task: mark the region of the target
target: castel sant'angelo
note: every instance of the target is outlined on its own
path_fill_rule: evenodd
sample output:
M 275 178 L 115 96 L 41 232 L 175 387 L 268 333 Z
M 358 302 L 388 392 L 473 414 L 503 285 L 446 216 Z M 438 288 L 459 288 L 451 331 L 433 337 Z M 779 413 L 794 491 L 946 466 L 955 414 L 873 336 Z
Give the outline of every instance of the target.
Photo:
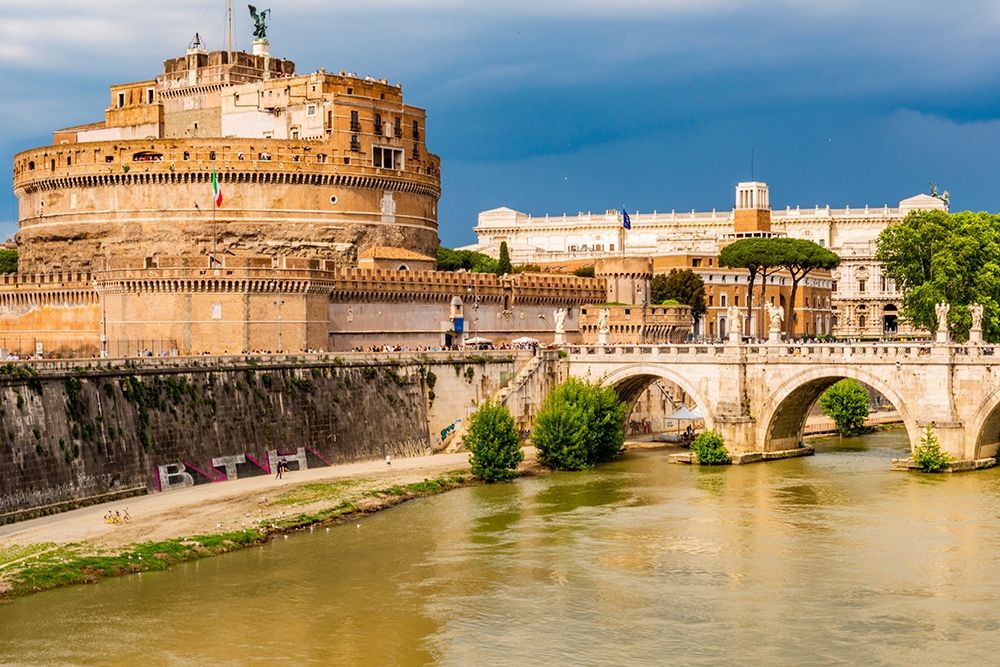
M 552 342 L 556 309 L 568 342 L 595 336 L 598 311 L 585 305 L 606 302 L 645 304 L 651 269 L 605 261 L 596 279 L 536 274 L 501 276 L 433 271 L 438 243 L 437 203 L 441 193 L 441 160 L 427 149 L 425 110 L 405 104 L 402 87 L 382 79 L 342 72 L 297 74 L 293 61 L 272 56 L 261 25 L 251 52 L 206 50 L 197 35 L 183 56 L 167 60 L 156 78 L 111 86 L 104 121 L 54 131 L 52 144 L 15 155 L 12 175 L 19 204 L 19 273 L 0 278 L 0 347 L 10 354 L 108 356 L 348 349 L 373 345 L 458 345 L 471 335 L 489 336 L 496 344 L 524 335 Z M 609 332 L 652 340 L 676 339 L 684 331 L 686 313 L 676 308 L 641 309 Z

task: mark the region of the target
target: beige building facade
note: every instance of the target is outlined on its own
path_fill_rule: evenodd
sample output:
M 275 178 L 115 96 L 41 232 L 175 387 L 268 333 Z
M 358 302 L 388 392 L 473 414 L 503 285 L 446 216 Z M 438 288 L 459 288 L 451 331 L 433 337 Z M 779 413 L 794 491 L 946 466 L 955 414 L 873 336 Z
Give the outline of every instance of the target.
M 874 258 L 876 239 L 883 229 L 902 220 L 913 209 L 947 209 L 944 201 L 929 195 L 918 195 L 899 202 L 897 206 L 852 208 L 800 207 L 771 210 L 768 185 L 760 182 L 739 183 L 733 209 L 720 211 L 630 213 L 631 230 L 623 230 L 621 213 L 615 210 L 594 214 L 532 216 L 506 207 L 481 212 L 475 230 L 479 242 L 464 249 L 477 250 L 498 257 L 500 242 L 507 242 L 513 263 L 556 266 L 610 256 L 655 257 L 657 269 L 684 268 L 685 262 L 699 262 L 688 266 L 702 274 L 710 291 L 713 285 L 728 285 L 739 276 L 720 270 L 706 271 L 708 259 L 716 257 L 724 242 L 763 225 L 760 217 L 765 211 L 769 218 L 769 233 L 810 240 L 839 254 L 842 264 L 826 277 L 821 274 L 808 278 L 805 286 L 816 294 L 802 294 L 802 306 L 814 311 L 801 328 L 802 335 L 832 334 L 854 338 L 879 338 L 922 334 L 908 329 L 898 319 L 903 297 L 891 280 L 886 279 Z M 722 310 L 698 325 L 700 334 L 710 335 L 712 327 L 718 335 Z M 775 288 L 788 284 L 791 279 L 776 274 Z M 829 288 L 830 305 L 825 308 L 821 291 Z
M 196 40 L 183 57 L 166 60 L 161 74 L 150 80 L 112 86 L 104 122 L 55 131 L 52 145 L 28 150 L 14 157 L 14 187 L 19 203 L 19 231 L 16 237 L 22 267 L 29 272 L 88 270 L 103 258 L 134 254 L 139 241 L 149 256 L 176 255 L 180 247 L 193 254 L 286 255 L 353 262 L 359 250 L 374 246 L 401 247 L 433 257 L 437 247 L 437 202 L 440 195 L 440 160 L 425 148 L 426 112 L 404 103 L 401 85 L 378 79 L 320 71 L 297 76 L 293 62 L 270 56 L 266 42 L 255 44 L 255 53 L 206 52 Z M 222 207 L 213 206 L 211 185 L 213 171 L 221 184 Z

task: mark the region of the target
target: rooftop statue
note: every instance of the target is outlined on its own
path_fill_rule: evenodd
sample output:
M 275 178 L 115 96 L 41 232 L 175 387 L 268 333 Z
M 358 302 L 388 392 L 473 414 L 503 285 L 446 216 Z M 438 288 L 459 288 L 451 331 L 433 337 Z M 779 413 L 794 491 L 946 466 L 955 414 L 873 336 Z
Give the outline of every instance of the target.
M 251 18 L 254 23 L 254 29 L 253 34 L 256 39 L 266 39 L 266 19 L 271 10 L 269 8 L 258 13 L 254 5 L 248 5 Z

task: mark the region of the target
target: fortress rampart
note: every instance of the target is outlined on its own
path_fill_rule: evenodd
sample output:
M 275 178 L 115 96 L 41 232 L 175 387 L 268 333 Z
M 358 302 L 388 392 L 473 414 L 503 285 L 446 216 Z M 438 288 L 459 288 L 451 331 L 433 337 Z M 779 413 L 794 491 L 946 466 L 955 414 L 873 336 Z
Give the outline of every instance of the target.
M 278 254 L 353 259 L 358 249 L 374 246 L 406 247 L 433 256 L 437 246 L 436 202 L 440 194 L 438 157 L 425 155 L 426 165 L 411 164 L 404 170 L 384 169 L 361 164 L 357 155 L 317 141 L 163 139 L 68 144 L 24 151 L 15 157 L 14 182 L 20 205 L 20 229 L 16 237 L 22 266 L 28 270 L 89 269 L 97 258 L 131 253 L 140 239 L 147 255 L 169 255 L 182 246 L 192 252 L 229 251 L 245 254 Z M 223 194 L 223 206 L 214 212 L 211 197 L 211 170 L 215 168 Z

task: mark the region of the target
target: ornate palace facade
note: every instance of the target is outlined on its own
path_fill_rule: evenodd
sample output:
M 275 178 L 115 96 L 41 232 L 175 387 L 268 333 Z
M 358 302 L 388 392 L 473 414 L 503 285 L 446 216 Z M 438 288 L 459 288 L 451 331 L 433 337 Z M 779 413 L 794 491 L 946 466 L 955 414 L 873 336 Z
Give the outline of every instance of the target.
M 478 243 L 467 248 L 498 256 L 500 242 L 507 241 L 513 263 L 567 266 L 591 263 L 594 258 L 620 255 L 653 257 L 656 271 L 688 267 L 701 274 L 713 303 L 699 333 L 720 337 L 724 332 L 725 306 L 740 298 L 736 284 L 740 272 L 720 269 L 714 262 L 721 246 L 738 235 L 737 216 L 740 210 L 768 213 L 770 233 L 811 240 L 838 253 L 843 263 L 830 274 L 809 277 L 797 309 L 804 308 L 806 313 L 799 332 L 806 335 L 832 332 L 843 337 L 876 338 L 914 334 L 897 320 L 902 298 L 892 281 L 884 277 L 874 257 L 876 240 L 881 230 L 902 220 L 913 209 L 946 209 L 944 201 L 924 194 L 903 200 L 896 206 L 833 209 L 828 207 L 770 209 L 767 185 L 762 183 L 740 183 L 734 210 L 702 212 L 631 213 L 631 230 L 624 231 L 619 211 L 556 216 L 533 216 L 504 207 L 480 213 L 477 226 Z M 780 300 L 781 287 L 790 282 L 786 277 L 775 275 L 775 299 Z M 745 293 L 745 275 L 742 271 L 742 289 Z

